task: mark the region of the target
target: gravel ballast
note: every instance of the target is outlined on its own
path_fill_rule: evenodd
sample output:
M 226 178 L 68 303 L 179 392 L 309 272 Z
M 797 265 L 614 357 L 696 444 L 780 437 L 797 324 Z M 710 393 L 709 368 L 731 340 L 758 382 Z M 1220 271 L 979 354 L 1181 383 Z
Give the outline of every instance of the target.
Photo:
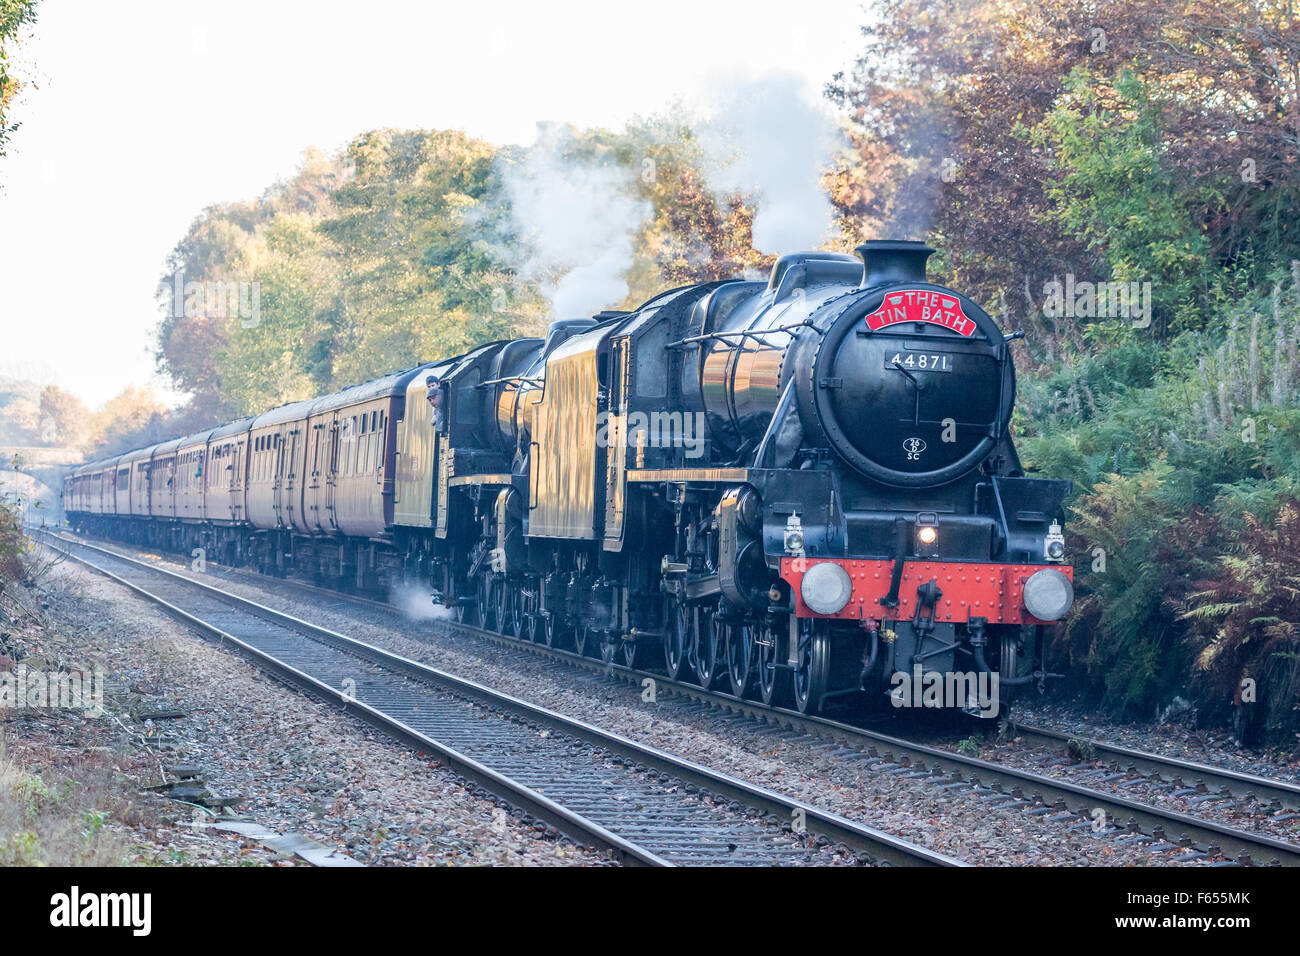
M 107 718 L 96 719 L 72 712 L 11 714 L 1 725 L 8 760 L 35 765 L 42 754 L 64 754 L 69 762 L 85 763 L 85 754 L 111 755 L 101 768 L 134 796 L 131 813 L 109 823 L 133 848 L 125 862 L 168 864 L 304 863 L 303 858 L 266 847 L 261 841 L 196 825 L 214 819 L 212 812 L 168 798 L 164 791 L 142 789 L 163 783 L 163 769 L 183 766 L 198 773 L 209 794 L 240 798 L 233 811 L 275 833 L 300 835 L 364 864 L 439 865 L 592 865 L 606 860 L 550 833 L 527 825 L 491 800 L 473 796 L 450 770 L 321 703 L 273 681 L 232 650 L 211 645 L 123 587 L 69 561 L 52 569 L 43 585 L 48 617 L 80 659 L 94 660 L 106 673 Z M 58 761 L 43 760 L 42 773 L 48 778 L 60 774 Z
M 870 769 L 865 761 L 847 760 L 819 739 L 778 730 L 745 717 L 724 717 L 709 707 L 666 693 L 648 703 L 637 686 L 496 644 L 488 640 L 440 629 L 438 621 L 403 619 L 384 611 L 327 599 L 289 583 L 215 568 L 203 575 L 155 554 L 147 556 L 175 570 L 307 620 L 696 761 L 975 864 L 994 865 L 1173 865 L 1177 853 L 1153 851 L 1146 842 L 1109 830 L 1100 834 L 1077 820 L 1051 820 L 1013 808 L 998 808 L 999 797 L 939 786 L 923 777 Z M 419 611 L 422 603 L 406 599 L 403 603 Z M 1185 865 L 1205 865 L 1198 859 Z

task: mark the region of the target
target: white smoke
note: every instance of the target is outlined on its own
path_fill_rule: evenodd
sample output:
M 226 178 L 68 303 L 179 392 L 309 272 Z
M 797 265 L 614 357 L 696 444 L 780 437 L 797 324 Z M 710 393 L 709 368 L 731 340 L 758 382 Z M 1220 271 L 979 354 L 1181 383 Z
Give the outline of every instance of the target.
M 537 284 L 558 318 L 584 317 L 619 303 L 630 291 L 625 276 L 633 261 L 635 236 L 652 212 L 651 204 L 635 197 L 631 173 L 611 159 L 606 161 L 571 156 L 572 136 L 565 127 L 542 124 L 538 141 L 527 153 L 522 163 L 498 166 L 510 204 L 510 219 L 525 258 L 515 264 L 520 280 Z
M 729 79 L 709 97 L 707 118 L 698 125 L 697 136 L 707 158 L 706 174 L 710 187 L 722 198 L 740 193 L 755 205 L 752 246 L 763 253 L 775 254 L 815 248 L 834 236 L 834 210 L 821 179 L 847 141 L 832 115 L 809 91 L 804 79 L 794 74 L 777 73 L 746 80 Z
M 455 618 L 455 610 L 433 603 L 432 592 L 426 588 L 407 583 L 403 583 L 393 588 L 390 593 L 389 603 L 398 608 L 407 619 L 415 621 L 450 620 Z

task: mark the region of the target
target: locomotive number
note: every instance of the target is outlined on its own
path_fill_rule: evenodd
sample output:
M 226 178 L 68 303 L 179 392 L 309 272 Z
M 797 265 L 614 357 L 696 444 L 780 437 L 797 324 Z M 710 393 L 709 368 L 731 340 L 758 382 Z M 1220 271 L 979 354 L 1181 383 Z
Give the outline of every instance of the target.
M 909 371 L 950 372 L 954 369 L 951 355 L 947 353 L 929 353 L 906 351 L 906 352 L 885 353 L 884 366 L 888 368 L 896 367 L 896 363 Z

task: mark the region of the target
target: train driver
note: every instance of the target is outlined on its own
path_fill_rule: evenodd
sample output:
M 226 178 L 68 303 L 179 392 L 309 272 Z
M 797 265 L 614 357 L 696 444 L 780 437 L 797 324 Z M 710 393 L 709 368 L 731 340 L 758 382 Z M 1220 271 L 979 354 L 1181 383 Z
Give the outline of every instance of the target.
M 445 398 L 438 376 L 430 374 L 426 379 L 426 398 L 433 411 L 432 421 L 433 427 L 437 430 L 442 430 Z

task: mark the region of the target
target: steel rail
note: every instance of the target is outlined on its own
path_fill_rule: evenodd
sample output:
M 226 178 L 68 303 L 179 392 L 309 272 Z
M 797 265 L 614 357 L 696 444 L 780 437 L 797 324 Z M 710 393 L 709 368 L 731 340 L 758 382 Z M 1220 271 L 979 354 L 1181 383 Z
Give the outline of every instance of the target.
M 1049 745 L 1066 744 L 1077 741 L 1089 746 L 1098 754 L 1141 770 L 1181 779 L 1191 785 L 1202 784 L 1205 789 L 1225 789 L 1237 796 L 1252 796 L 1274 800 L 1281 804 L 1300 806 L 1300 785 L 1155 753 L 1120 746 L 1090 737 L 1068 734 L 1012 720 L 1016 734 L 1039 740 Z
M 875 860 L 894 864 L 960 866 L 962 862 L 878 830 L 640 743 L 347 636 L 131 556 L 46 530 L 44 534 L 66 545 L 91 551 L 202 592 L 258 618 L 269 620 L 405 678 L 431 684 L 555 732 L 565 734 L 634 764 L 637 770 L 665 775 L 732 802 L 787 820 L 798 820 L 817 844 L 840 844 Z M 140 586 L 64 547 L 56 550 L 129 588 L 187 625 L 232 644 L 284 680 L 342 705 L 348 712 L 414 746 L 441 754 L 458 774 L 515 804 L 571 838 L 601 847 L 622 862 L 671 866 L 669 861 L 476 760 L 424 734 L 395 717 L 321 681 Z
M 936 774 L 963 775 L 969 784 L 1001 789 L 1014 799 L 1027 799 L 1091 821 L 1093 811 L 1101 809 L 1109 820 L 1158 840 L 1176 841 L 1205 853 L 1217 849 L 1241 863 L 1268 862 L 1291 866 L 1300 865 L 1300 845 L 1056 778 L 951 752 L 827 717 L 804 715 L 790 708 L 774 707 L 681 680 L 671 680 L 661 673 L 600 661 L 565 649 L 536 644 L 529 640 L 457 622 L 437 621 L 434 626 L 482 638 L 640 685 L 645 678 L 654 680 L 659 691 L 665 690 L 718 708 L 795 731 L 814 734 L 872 754 L 878 748 L 894 756 L 901 765 L 930 770 Z M 1230 774 L 1236 786 L 1267 790 L 1266 783 L 1289 793 L 1290 784 L 1148 754 L 1153 773 L 1157 763 L 1165 769 L 1227 782 Z M 393 604 L 289 579 L 272 578 L 242 569 L 230 570 L 252 580 L 269 581 L 331 597 L 339 602 L 377 609 L 406 620 Z M 1141 766 L 1137 751 L 1122 755 L 1133 765 Z

